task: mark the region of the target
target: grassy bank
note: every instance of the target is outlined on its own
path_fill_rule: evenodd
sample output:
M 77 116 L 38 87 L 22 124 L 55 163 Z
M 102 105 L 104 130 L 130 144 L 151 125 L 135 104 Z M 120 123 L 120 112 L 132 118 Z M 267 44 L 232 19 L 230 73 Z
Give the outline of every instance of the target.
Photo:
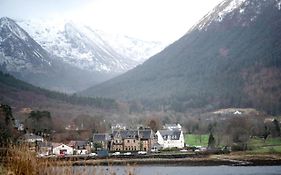
M 186 134 L 185 137 L 185 143 L 189 145 L 190 146 L 204 146 L 204 147 L 208 146 L 209 135 L 205 134 L 200 135 L 192 134 Z
M 280 153 L 281 155 L 281 138 L 269 138 L 265 140 L 261 138 L 251 138 L 249 141 L 248 145 L 248 149 L 250 149 L 246 152 L 251 153 L 261 154 L 272 153 Z

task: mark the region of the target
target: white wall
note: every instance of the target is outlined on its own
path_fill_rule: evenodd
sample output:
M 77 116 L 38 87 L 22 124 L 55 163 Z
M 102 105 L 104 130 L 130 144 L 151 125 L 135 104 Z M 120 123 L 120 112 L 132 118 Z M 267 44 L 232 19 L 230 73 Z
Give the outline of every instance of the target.
M 70 147 L 64 144 L 61 145 L 57 147 L 53 148 L 53 154 L 58 155 L 60 155 L 61 150 L 65 150 L 66 151 L 65 154 L 69 155 L 73 155 L 73 148 Z
M 183 148 L 184 146 L 184 138 L 182 130 L 180 136 L 179 140 L 172 140 L 169 138 L 166 140 L 165 141 L 158 130 L 156 134 L 158 138 L 157 142 L 162 146 L 163 146 L 164 150 L 166 148 L 174 148 L 172 147 Z

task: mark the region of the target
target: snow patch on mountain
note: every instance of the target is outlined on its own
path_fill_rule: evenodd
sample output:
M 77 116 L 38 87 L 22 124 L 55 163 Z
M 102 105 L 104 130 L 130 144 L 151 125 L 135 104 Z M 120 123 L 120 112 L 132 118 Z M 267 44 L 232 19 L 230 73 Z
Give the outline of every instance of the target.
M 204 30 L 206 31 L 209 25 L 213 22 L 221 22 L 225 17 L 227 15 L 234 10 L 237 9 L 243 5 L 246 1 L 247 0 L 224 0 L 224 1 L 217 5 L 216 7 L 203 17 L 201 21 L 191 28 L 191 30 L 197 29 L 200 30 Z M 241 8 L 239 13 L 243 13 L 243 8 Z
M 241 6 L 246 0 L 232 0 L 228 5 L 227 4 L 225 8 L 224 6 L 224 8 L 219 14 L 219 18 L 220 20 L 218 21 L 221 21 L 225 15 L 231 12 L 235 9 Z M 219 4 L 223 6 L 225 4 Z M 224 1 L 226 2 L 229 0 Z
M 119 53 L 125 56 L 133 61 L 137 62 L 138 64 L 142 63 L 152 56 L 164 49 L 164 47 L 169 44 L 166 44 L 158 41 L 146 41 L 138 39 L 124 35 L 116 34 L 110 34 L 100 30 L 95 30 L 107 43 Z
M 261 12 L 262 6 L 263 4 L 268 2 L 269 1 L 273 1 L 273 3 L 276 3 L 276 7 L 280 10 L 281 10 L 281 0 L 225 0 L 219 4 L 211 11 L 207 14 L 195 25 L 188 31 L 188 33 L 194 30 L 205 31 L 207 31 L 209 26 L 214 23 L 218 23 L 222 22 L 225 17 L 229 16 L 233 18 L 234 14 L 240 13 L 242 15 L 236 15 L 241 18 L 244 14 L 245 15 L 246 8 L 251 8 L 250 15 L 248 9 L 247 14 L 249 21 L 249 22 L 253 22 Z
M 91 27 L 70 22 L 64 21 L 38 20 L 18 20 L 17 23 L 23 28 L 45 49 L 54 56 L 58 57 L 64 61 L 80 68 L 92 71 L 109 72 L 124 72 L 140 64 L 150 57 L 163 49 L 165 45 L 159 42 L 148 42 L 125 36 L 114 34 L 108 34 L 108 33 L 93 29 Z
M 25 33 L 21 30 L 13 23 L 11 23 L 9 18 L 4 17 L 2 18 L 1 19 L 0 28 L 6 27 L 16 35 L 17 37 L 22 39 L 26 41 L 28 38 L 26 34 L 27 33 Z M 3 41 L 5 38 L 3 40 L 3 37 L 1 41 Z

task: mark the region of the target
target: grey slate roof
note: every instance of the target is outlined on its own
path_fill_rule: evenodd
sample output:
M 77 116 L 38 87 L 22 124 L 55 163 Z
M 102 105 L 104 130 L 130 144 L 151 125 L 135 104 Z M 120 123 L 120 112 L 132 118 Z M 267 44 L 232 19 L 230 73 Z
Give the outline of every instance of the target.
M 139 130 L 139 137 L 142 139 L 152 139 L 153 137 L 153 131 L 151 130 Z
M 159 130 L 159 132 L 165 141 L 166 140 L 169 138 L 171 139 L 169 140 L 179 140 L 181 132 L 182 131 L 174 130 Z
M 119 131 L 113 131 L 113 137 L 117 137 L 119 133 L 122 139 L 139 139 L 137 138 L 144 139 L 152 139 L 154 135 L 152 130 L 138 130 L 140 131 L 136 130 L 123 130 Z
M 121 135 L 119 136 L 123 139 L 135 139 L 139 137 L 138 135 L 138 131 L 136 130 L 122 130 L 120 131 L 114 131 L 113 133 L 113 137 L 117 137 L 118 135 L 119 134 Z
M 107 133 L 97 133 L 99 134 L 94 134 L 93 137 L 93 142 L 97 142 L 108 141 L 111 139 L 110 135 Z

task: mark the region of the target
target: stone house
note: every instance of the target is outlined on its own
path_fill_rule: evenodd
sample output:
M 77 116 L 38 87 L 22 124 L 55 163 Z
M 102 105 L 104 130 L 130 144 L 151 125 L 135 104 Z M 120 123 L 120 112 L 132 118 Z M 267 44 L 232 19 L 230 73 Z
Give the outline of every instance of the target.
M 95 133 L 93 136 L 93 144 L 94 148 L 99 149 L 108 150 L 110 145 L 111 137 L 108 133 Z
M 117 131 L 113 131 L 112 136 L 110 150 L 113 151 L 123 151 L 123 139 L 121 135 L 121 131 L 119 130 Z
M 123 140 L 124 145 L 124 149 L 122 150 L 127 151 L 136 151 L 140 150 L 140 143 L 139 134 L 138 130 L 123 130 L 125 131 L 121 131 L 121 136 Z
M 139 130 L 140 147 L 140 150 L 143 151 L 150 151 L 155 142 L 154 136 L 154 132 L 150 129 L 146 130 Z
M 149 151 L 154 143 L 154 135 L 153 131 L 149 129 L 150 130 L 122 130 L 114 131 L 112 135 L 112 137 L 110 149 L 112 151 L 141 151 L 139 150 L 145 151 Z

